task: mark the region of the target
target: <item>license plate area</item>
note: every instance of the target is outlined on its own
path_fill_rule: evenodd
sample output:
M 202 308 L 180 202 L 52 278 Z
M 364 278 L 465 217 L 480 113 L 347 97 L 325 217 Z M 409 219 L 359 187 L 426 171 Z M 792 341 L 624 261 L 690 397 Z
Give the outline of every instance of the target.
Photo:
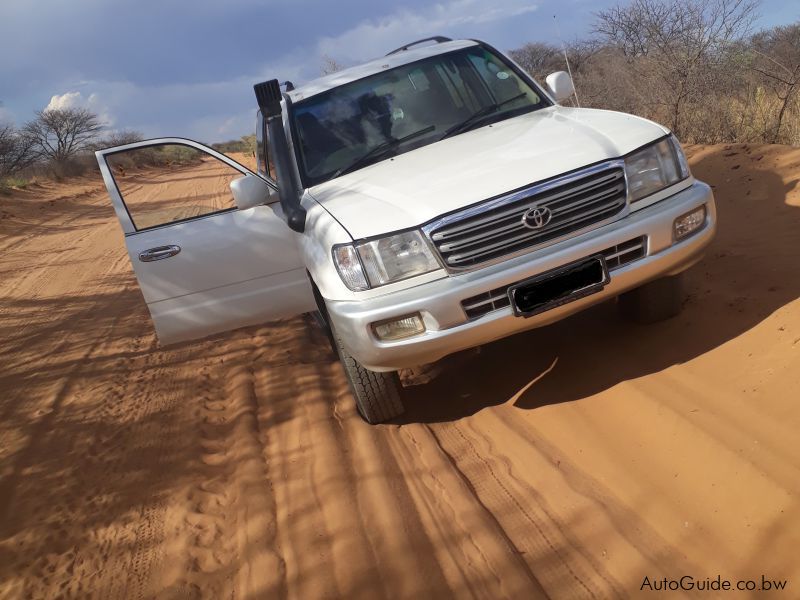
M 593 294 L 599 292 L 610 280 L 605 260 L 602 255 L 597 255 L 541 274 L 510 287 L 508 291 L 511 306 L 516 316 L 529 317 Z

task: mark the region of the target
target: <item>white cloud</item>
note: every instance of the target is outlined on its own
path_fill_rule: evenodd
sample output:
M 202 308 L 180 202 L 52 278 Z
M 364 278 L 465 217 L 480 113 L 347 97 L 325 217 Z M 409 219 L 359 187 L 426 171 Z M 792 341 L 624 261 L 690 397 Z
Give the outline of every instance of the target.
M 181 83 L 162 85 L 138 85 L 129 81 L 75 81 L 63 86 L 71 91 L 51 97 L 47 108 L 86 107 L 101 116 L 108 126 L 140 132 L 147 137 L 171 136 L 188 137 L 202 141 L 213 142 L 235 138 L 254 131 L 255 125 L 256 103 L 253 88 L 254 83 L 275 77 L 296 82 L 318 76 L 318 66 L 300 51 L 294 51 L 275 61 L 263 65 L 252 73 L 209 82 Z M 72 91 L 80 87 L 83 91 Z
M 80 92 L 67 92 L 67 93 L 52 96 L 50 101 L 45 108 L 45 111 L 54 110 L 63 110 L 76 107 L 82 104 L 82 96 Z
M 413 12 L 405 9 L 376 20 L 366 20 L 338 36 L 321 38 L 317 45 L 319 58 L 326 55 L 351 61 L 359 61 L 382 55 L 391 47 L 402 45 L 414 39 L 448 32 L 452 34 L 460 30 L 469 29 L 475 30 L 475 26 L 512 18 L 535 11 L 538 5 L 522 0 L 499 0 L 491 4 L 487 3 L 483 0 L 454 0 L 448 3 L 437 4 L 429 8 Z
M 256 105 L 252 87 L 255 82 L 265 78 L 259 74 L 208 83 L 143 86 L 127 81 L 87 81 L 82 83 L 83 92 L 71 91 L 53 96 L 46 109 L 84 107 L 96 113 L 110 130 L 134 130 L 140 132 L 146 137 L 174 136 L 195 138 L 201 141 L 212 142 L 239 137 L 254 130 Z M 120 116 L 112 119 L 111 114 Z M 73 83 L 69 87 L 78 87 Z
M 99 115 L 109 127 L 137 130 L 146 136 L 184 136 L 210 142 L 233 138 L 253 131 L 256 106 L 252 88 L 254 83 L 275 77 L 299 84 L 320 76 L 326 54 L 347 66 L 375 57 L 412 40 L 436 34 L 470 37 L 492 36 L 498 28 L 505 29 L 514 18 L 537 10 L 537 5 L 528 0 L 497 0 L 489 4 L 483 0 L 445 0 L 441 3 L 414 10 L 403 8 L 373 19 L 365 19 L 338 35 L 319 38 L 316 43 L 295 47 L 246 73 L 194 83 L 174 83 L 163 85 L 143 85 L 124 80 L 74 80 L 61 84 L 61 89 L 69 90 L 51 98 L 47 108 L 86 107 Z
M 102 103 L 97 93 L 90 93 L 86 99 L 80 91 L 72 91 L 61 94 L 53 95 L 44 110 L 62 110 L 72 108 L 87 108 L 97 115 L 101 123 L 107 126 L 113 125 L 114 121 L 108 106 Z

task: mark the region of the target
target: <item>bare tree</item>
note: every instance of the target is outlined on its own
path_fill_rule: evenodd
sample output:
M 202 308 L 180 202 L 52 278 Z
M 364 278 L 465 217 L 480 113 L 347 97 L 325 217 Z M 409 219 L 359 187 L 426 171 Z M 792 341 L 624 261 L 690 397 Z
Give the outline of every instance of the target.
M 713 81 L 709 86 L 708 77 L 721 74 L 720 65 L 724 63 L 735 41 L 748 33 L 756 14 L 757 0 L 634 0 L 629 4 L 598 12 L 595 31 L 621 50 L 641 76 L 659 84 L 654 98 L 667 109 L 667 117 L 673 130 L 680 135 L 683 123 L 682 117 L 688 103 L 702 95 L 702 89 L 713 89 Z
M 142 132 L 131 130 L 122 130 L 113 132 L 96 144 L 96 148 L 108 148 L 132 143 L 140 141 L 144 139 Z
M 753 36 L 751 49 L 754 56 L 751 68 L 765 79 L 766 85 L 771 88 L 779 101 L 780 105 L 770 140 L 773 144 L 781 139 L 781 131 L 787 110 L 798 95 L 800 88 L 800 23 L 789 26 L 779 27 L 757 34 Z
M 557 47 L 546 43 L 535 42 L 526 44 L 520 48 L 509 52 L 511 58 L 532 76 L 538 79 L 542 79 L 550 73 L 559 70 L 565 70 L 563 54 Z
M 49 159 L 61 164 L 81 151 L 89 148 L 97 138 L 103 127 L 96 114 L 84 108 L 69 108 L 38 111 L 35 119 L 25 124 L 22 132 L 31 139 L 37 152 L 40 157 Z
M 31 138 L 23 135 L 10 124 L 0 124 L 0 180 L 10 176 L 31 165 L 36 160 L 36 156 Z
M 561 50 L 561 55 L 563 59 L 564 51 L 566 51 L 573 73 L 582 73 L 586 71 L 596 55 L 604 50 L 604 46 L 597 39 L 589 39 L 585 40 L 576 40 L 566 45 L 566 48 Z M 562 59 L 562 70 L 564 63 Z
M 700 143 L 738 142 L 759 142 L 800 144 L 800 22 L 768 29 L 752 36 L 746 35 L 755 12 L 755 0 L 632 0 L 631 4 L 613 7 L 599 14 L 595 26 L 596 38 L 573 42 L 567 47 L 573 77 L 584 106 L 629 112 L 668 124 L 684 141 Z M 546 43 L 531 43 L 510 52 L 518 63 L 538 78 L 565 67 L 561 49 Z

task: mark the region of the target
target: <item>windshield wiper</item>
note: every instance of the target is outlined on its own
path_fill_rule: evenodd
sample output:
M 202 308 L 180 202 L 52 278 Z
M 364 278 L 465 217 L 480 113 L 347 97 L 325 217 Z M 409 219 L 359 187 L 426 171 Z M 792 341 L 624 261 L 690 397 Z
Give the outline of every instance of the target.
M 432 125 L 398 138 L 389 139 L 376 146 L 346 166 L 336 171 L 329 179 L 333 179 L 339 176 L 357 169 L 364 165 L 372 159 L 383 153 L 388 151 L 407 141 L 433 131 L 436 126 Z
M 460 133 L 472 126 L 483 118 L 495 112 L 505 105 L 527 96 L 524 92 L 498 103 L 489 105 L 480 109 L 463 121 L 447 129 L 443 135 L 438 139 L 442 140 L 455 134 Z

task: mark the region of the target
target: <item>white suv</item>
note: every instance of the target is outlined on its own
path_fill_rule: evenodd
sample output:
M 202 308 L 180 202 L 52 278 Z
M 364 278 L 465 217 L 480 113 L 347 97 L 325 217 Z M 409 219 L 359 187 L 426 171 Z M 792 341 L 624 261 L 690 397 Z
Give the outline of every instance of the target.
M 543 89 L 510 59 L 482 41 L 436 38 L 402 47 L 387 56 L 298 86 L 273 80 L 255 86 L 258 103 L 258 174 L 202 144 L 178 138 L 161 138 L 98 151 L 97 159 L 125 236 L 129 256 L 162 343 L 170 343 L 306 312 L 318 312 L 328 327 L 362 415 L 370 424 L 391 419 L 403 411 L 397 370 L 433 362 L 449 354 L 553 322 L 615 296 L 625 312 L 643 321 L 676 315 L 682 302 L 679 274 L 697 261 L 716 231 L 715 205 L 710 186 L 693 179 L 678 141 L 663 127 L 645 119 L 615 112 L 559 106 L 574 90 L 566 72 L 553 73 Z M 231 205 L 178 210 L 163 218 L 156 218 L 192 198 L 176 197 L 166 179 L 141 219 L 132 207 L 142 185 L 127 184 L 130 172 L 114 162 L 128 152 L 156 152 L 169 145 L 203 153 L 204 158 L 172 170 L 191 179 L 194 167 L 218 161 L 237 174 L 230 184 Z

